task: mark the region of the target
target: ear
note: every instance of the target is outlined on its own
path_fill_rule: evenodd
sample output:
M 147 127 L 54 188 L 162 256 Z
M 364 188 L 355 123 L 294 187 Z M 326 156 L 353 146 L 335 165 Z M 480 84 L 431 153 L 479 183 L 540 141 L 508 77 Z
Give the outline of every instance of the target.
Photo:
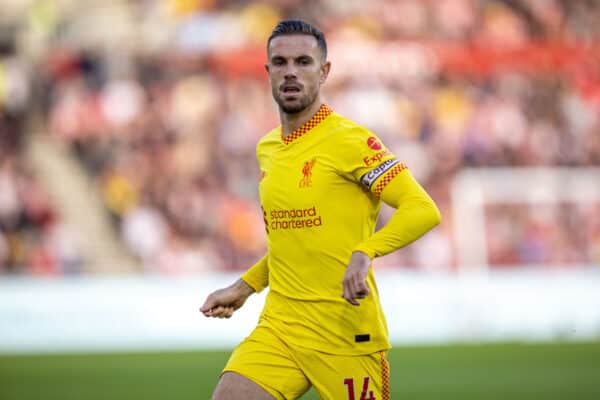
M 264 64 L 265 70 L 268 72 L 266 73 L 270 73 L 269 69 L 269 65 L 268 64 Z
M 331 62 L 328 61 L 321 65 L 320 70 L 320 77 L 319 81 L 321 85 L 324 84 L 328 76 L 329 72 L 331 68 Z

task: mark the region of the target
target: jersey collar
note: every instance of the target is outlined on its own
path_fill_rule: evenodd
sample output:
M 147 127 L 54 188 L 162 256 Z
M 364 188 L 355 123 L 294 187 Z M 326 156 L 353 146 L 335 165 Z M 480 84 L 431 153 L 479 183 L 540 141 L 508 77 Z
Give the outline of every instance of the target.
M 284 137 L 282 135 L 282 140 L 285 145 L 288 145 L 314 128 L 330 115 L 334 111 L 326 104 L 322 104 L 317 112 L 312 116 L 310 120 L 294 131 L 288 135 Z

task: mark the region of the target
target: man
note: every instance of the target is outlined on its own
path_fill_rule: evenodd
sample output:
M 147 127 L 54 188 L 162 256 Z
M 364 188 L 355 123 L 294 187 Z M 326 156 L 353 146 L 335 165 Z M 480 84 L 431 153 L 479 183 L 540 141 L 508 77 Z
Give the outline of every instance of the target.
M 201 309 L 205 316 L 229 318 L 251 294 L 271 286 L 257 328 L 232 353 L 213 395 L 216 400 L 243 399 L 297 399 L 313 385 L 321 398 L 335 400 L 383 400 L 389 398 L 389 370 L 385 355 L 390 345 L 371 264 L 372 258 L 387 254 L 411 243 L 440 222 L 440 214 L 432 200 L 413 178 L 406 167 L 368 130 L 334 112 L 321 101 L 320 88 L 326 80 L 331 67 L 324 36 L 318 29 L 302 21 L 291 20 L 278 23 L 267 43 L 268 62 L 265 66 L 269 76 L 273 96 L 279 107 L 281 125 L 263 137 L 257 145 L 257 157 L 262 173 L 259 190 L 267 231 L 268 253 L 232 285 L 209 295 Z M 374 230 L 381 200 L 397 209 L 390 221 L 375 234 Z

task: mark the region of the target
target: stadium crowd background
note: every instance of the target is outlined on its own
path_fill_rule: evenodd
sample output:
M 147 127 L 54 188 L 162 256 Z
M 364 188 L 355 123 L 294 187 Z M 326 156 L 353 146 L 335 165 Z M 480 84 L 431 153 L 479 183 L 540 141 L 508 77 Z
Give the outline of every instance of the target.
M 264 70 L 266 37 L 279 19 L 293 17 L 313 21 L 327 33 L 333 70 L 324 90 L 326 100 L 335 110 L 371 128 L 405 162 L 436 200 L 444 216 L 442 225 L 414 245 L 377 261 L 380 266 L 451 272 L 456 265 L 453 225 L 449 184 L 462 168 L 485 166 L 600 166 L 600 2 L 591 0 L 438 0 L 326 1 L 274 0 L 258 2 L 202 0 L 91 1 L 3 0 L 0 21 L 0 273 L 58 275 L 85 271 L 73 234 L 66 230 L 53 199 L 33 172 L 27 154 L 28 135 L 39 132 L 69 148 L 96 187 L 114 224 L 114 232 L 147 272 L 173 274 L 246 268 L 264 253 L 264 229 L 256 187 L 259 175 L 253 150 L 259 137 L 279 123 Z M 600 265 L 600 203 L 537 206 L 499 205 L 485 208 L 490 264 L 499 267 L 515 265 Z M 391 212 L 385 207 L 382 220 Z

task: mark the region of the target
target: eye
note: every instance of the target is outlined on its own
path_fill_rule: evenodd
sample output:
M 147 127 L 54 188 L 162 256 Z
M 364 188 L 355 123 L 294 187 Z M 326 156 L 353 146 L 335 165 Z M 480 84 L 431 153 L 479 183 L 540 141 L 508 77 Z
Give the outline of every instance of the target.
M 283 58 L 281 58 L 277 57 L 277 58 L 272 59 L 271 64 L 277 66 L 279 66 L 284 65 L 285 61 Z
M 312 59 L 308 57 L 302 57 L 298 59 L 298 63 L 301 65 L 310 65 L 312 63 Z

